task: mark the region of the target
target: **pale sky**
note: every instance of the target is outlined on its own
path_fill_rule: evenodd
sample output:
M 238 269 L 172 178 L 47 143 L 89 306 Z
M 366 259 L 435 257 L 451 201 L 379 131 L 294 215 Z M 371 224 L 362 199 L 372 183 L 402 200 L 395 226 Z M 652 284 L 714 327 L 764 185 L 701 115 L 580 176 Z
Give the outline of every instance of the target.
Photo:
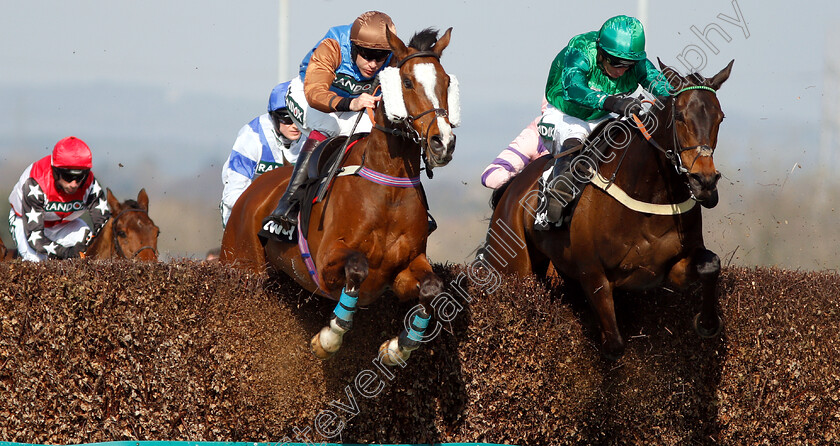
M 78 85 L 105 82 L 126 86 L 139 85 L 164 88 L 172 101 L 189 92 L 212 96 L 222 96 L 252 104 L 253 113 L 243 113 L 242 121 L 262 111 L 270 88 L 278 81 L 278 0 L 234 2 L 182 0 L 112 1 L 36 1 L 4 2 L 0 23 L 0 86 L 56 86 L 72 89 Z M 403 40 L 424 27 L 454 28 L 451 44 L 443 59 L 446 69 L 460 77 L 464 107 L 497 107 L 501 113 L 531 104 L 536 113 L 550 62 L 572 35 L 597 29 L 605 19 L 621 13 L 636 15 L 638 2 L 622 0 L 592 2 L 545 0 L 517 2 L 476 0 L 378 1 L 356 2 L 317 0 L 290 0 L 289 33 L 290 66 L 296 67 L 302 57 L 330 26 L 349 23 L 364 10 L 377 9 L 390 13 Z M 704 74 L 712 74 L 736 58 L 733 76 L 721 92 L 725 110 L 773 116 L 792 115 L 811 120 L 818 118 L 823 78 L 825 40 L 840 23 L 839 1 L 795 2 L 744 0 L 716 0 L 697 2 L 649 0 L 646 23 L 648 55 L 678 67 L 681 54 L 700 66 L 698 48 L 706 60 Z M 520 124 L 515 122 L 498 135 L 498 145 L 506 144 Z M 692 30 L 709 30 L 708 41 L 719 51 L 716 55 Z M 45 104 L 40 113 L 51 114 L 61 104 Z M 729 24 L 722 16 L 737 19 L 739 12 L 746 24 Z M 512 116 L 518 122 L 527 122 L 527 116 Z M 465 114 L 465 133 L 470 120 Z
M 174 97 L 186 91 L 223 95 L 262 103 L 278 77 L 278 0 L 233 2 L 184 0 L 108 1 L 37 1 L 5 2 L 0 17 L 0 84 L 71 85 L 81 82 L 105 81 L 166 87 Z M 638 2 L 622 0 L 592 2 L 548 0 L 513 2 L 467 0 L 387 1 L 352 2 L 317 0 L 290 0 L 290 53 L 293 67 L 329 26 L 349 23 L 361 12 L 373 8 L 391 14 L 401 37 L 407 40 L 413 32 L 426 27 L 454 28 L 452 42 L 444 61 L 447 69 L 458 74 L 467 100 L 473 98 L 505 104 L 538 101 L 551 59 L 573 35 L 598 28 L 605 19 L 620 13 L 636 15 Z M 737 59 L 733 78 L 727 86 L 733 107 L 774 112 L 800 111 L 792 101 L 821 81 L 824 38 L 840 21 L 840 3 L 832 1 L 798 2 L 743 0 L 716 0 L 697 2 L 649 0 L 647 21 L 648 55 L 676 66 L 678 56 L 691 44 L 703 49 L 708 59 L 707 72 L 719 70 L 731 59 Z M 702 30 L 715 22 L 731 40 L 713 32 L 708 40 L 720 50 L 716 56 L 691 30 L 692 25 Z M 737 17 L 736 5 L 744 17 L 749 37 L 741 29 L 717 16 Z

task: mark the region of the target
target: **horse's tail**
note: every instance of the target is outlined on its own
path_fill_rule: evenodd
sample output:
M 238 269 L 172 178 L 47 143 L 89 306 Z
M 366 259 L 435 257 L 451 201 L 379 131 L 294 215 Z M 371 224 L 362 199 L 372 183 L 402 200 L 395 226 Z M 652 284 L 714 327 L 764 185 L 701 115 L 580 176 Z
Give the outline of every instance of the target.
M 504 193 L 509 186 L 511 182 L 512 178 L 510 178 L 504 183 L 493 191 L 490 200 L 489 205 L 494 211 L 496 207 L 501 200 Z

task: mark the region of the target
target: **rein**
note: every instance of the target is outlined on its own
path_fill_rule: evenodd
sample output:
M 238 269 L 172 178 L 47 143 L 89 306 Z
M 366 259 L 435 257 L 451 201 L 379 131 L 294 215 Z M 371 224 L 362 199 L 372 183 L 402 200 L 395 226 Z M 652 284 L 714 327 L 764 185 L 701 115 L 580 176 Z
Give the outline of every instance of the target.
M 147 245 L 141 247 L 134 251 L 131 257 L 126 256 L 119 243 L 115 227 L 119 218 L 127 212 L 142 212 L 148 215 L 145 209 L 130 208 L 121 211 L 117 216 L 113 218 L 111 229 L 112 229 L 112 239 L 118 256 L 128 259 L 133 259 L 141 252 L 147 249 L 151 249 L 157 257 L 157 250 L 151 246 Z

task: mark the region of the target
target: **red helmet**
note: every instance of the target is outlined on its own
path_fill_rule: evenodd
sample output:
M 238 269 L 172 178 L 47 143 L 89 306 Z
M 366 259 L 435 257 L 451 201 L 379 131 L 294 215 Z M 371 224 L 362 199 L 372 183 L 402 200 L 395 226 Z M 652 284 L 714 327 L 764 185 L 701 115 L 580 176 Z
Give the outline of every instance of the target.
M 83 170 L 92 168 L 92 154 L 90 149 L 86 143 L 80 139 L 73 136 L 69 136 L 59 141 L 54 147 L 51 158 L 51 163 L 52 167 L 66 169 L 76 169 Z

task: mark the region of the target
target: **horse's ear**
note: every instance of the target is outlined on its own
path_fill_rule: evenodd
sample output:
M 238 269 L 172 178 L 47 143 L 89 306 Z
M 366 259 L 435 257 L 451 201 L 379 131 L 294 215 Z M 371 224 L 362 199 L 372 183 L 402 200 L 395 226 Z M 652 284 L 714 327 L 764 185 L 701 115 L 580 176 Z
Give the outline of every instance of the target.
M 682 76 L 674 69 L 666 65 L 658 58 L 657 59 L 658 63 L 662 72 L 665 76 L 671 86 L 676 90 L 680 89 L 684 85 L 688 83 L 686 79 Z
M 393 61 L 397 61 L 401 60 L 408 55 L 408 49 L 402 41 L 397 35 L 392 32 L 390 27 L 386 26 L 386 36 L 389 44 L 392 49 L 394 56 Z
M 143 187 L 138 194 L 137 199 L 138 204 L 145 210 L 148 211 L 149 209 L 149 199 L 147 194 L 144 188 Z
M 107 194 L 107 201 L 110 208 L 112 214 L 116 214 L 120 212 L 121 208 L 120 204 L 109 188 L 106 188 Z
M 731 70 L 734 63 L 734 58 L 728 65 L 712 78 L 709 81 L 709 86 L 717 91 L 723 83 L 728 79 L 731 73 Z
M 435 44 L 432 49 L 433 52 L 440 58 L 442 51 L 447 47 L 450 42 L 452 28 L 451 26 Z

